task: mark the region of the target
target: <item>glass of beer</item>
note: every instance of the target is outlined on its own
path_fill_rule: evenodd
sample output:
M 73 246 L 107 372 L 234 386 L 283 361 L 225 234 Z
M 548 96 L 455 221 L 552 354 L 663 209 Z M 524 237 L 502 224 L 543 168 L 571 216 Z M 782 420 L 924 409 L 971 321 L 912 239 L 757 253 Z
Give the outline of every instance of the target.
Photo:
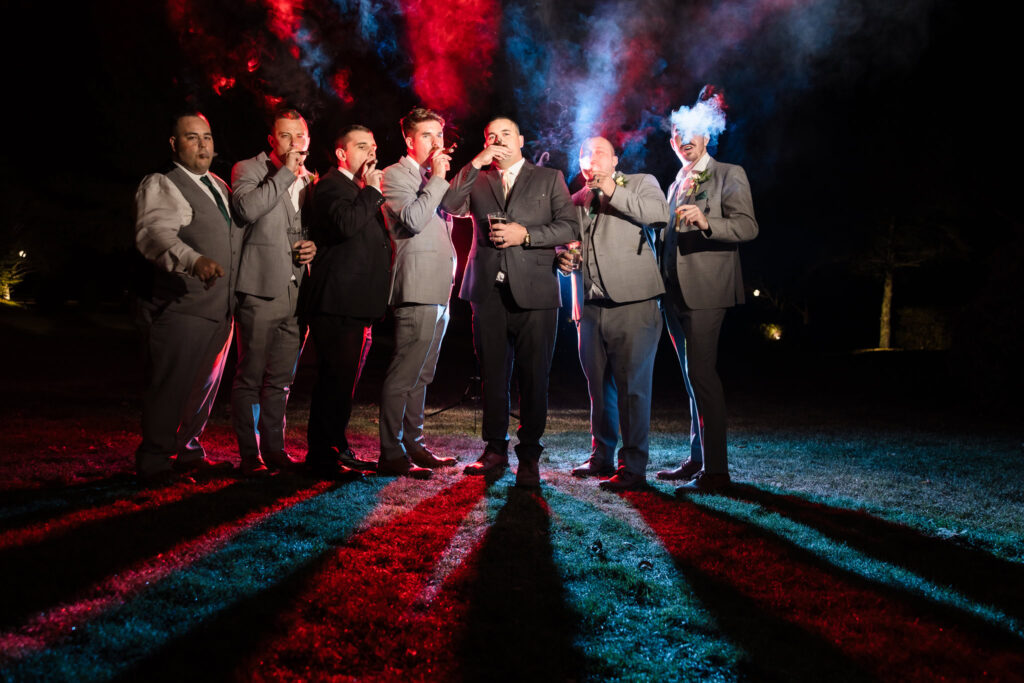
M 495 242 L 494 231 L 495 227 L 499 225 L 506 224 L 510 222 L 508 215 L 502 211 L 495 212 L 492 212 L 487 214 L 490 232 L 489 235 L 493 243 L 500 244 L 500 242 Z

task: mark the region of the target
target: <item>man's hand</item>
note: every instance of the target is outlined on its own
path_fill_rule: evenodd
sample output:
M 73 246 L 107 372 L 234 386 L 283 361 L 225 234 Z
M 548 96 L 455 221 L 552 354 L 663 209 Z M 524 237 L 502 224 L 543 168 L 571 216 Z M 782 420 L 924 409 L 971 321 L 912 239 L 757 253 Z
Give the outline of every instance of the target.
M 559 253 L 556 258 L 556 266 L 563 274 L 568 275 L 575 269 L 575 265 L 573 255 L 570 251 L 566 250 Z
M 377 163 L 376 159 L 370 159 L 363 164 L 360 176 L 364 186 L 370 186 L 375 188 L 376 190 L 381 191 L 381 187 L 383 171 L 377 168 Z
M 495 224 L 489 235 L 490 239 L 496 248 L 503 249 L 508 247 L 521 245 L 524 241 L 527 233 L 527 229 L 519 223 L 512 222 L 508 223 Z
M 316 251 L 316 247 L 315 243 L 309 240 L 301 240 L 295 242 L 292 246 L 293 259 L 297 265 L 304 265 L 310 263 L 314 258 Z
M 431 171 L 431 175 L 445 178 L 450 168 L 451 157 L 439 148 L 429 159 Z
M 491 164 L 496 161 L 500 161 L 508 158 L 512 153 L 511 149 L 502 145 L 493 144 L 486 147 L 470 161 L 475 168 L 480 169 Z
M 304 150 L 292 149 L 287 152 L 283 160 L 285 166 L 289 168 L 295 175 L 299 175 L 300 171 L 299 170 L 304 164 L 308 152 Z
M 676 213 L 680 223 L 687 226 L 696 225 L 701 231 L 706 231 L 710 230 L 707 218 L 703 212 L 698 206 L 691 204 L 686 204 L 676 207 Z
M 586 186 L 592 190 L 599 190 L 604 194 L 610 198 L 617 187 L 612 176 L 606 175 L 595 174 L 586 182 Z
M 193 275 L 203 281 L 207 290 L 213 286 L 218 278 L 226 275 L 225 271 L 217 262 L 204 256 L 200 256 L 195 262 L 192 269 Z

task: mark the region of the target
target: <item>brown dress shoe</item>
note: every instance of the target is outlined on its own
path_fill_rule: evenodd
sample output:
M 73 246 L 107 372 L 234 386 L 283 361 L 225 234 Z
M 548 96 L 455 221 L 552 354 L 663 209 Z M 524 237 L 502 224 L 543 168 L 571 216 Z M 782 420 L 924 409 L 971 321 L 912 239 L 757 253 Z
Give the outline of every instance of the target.
M 615 474 L 615 470 L 611 464 L 601 465 L 592 457 L 588 461 L 572 470 L 572 476 L 581 478 L 590 476 L 603 477 L 609 477 Z
M 526 459 L 520 458 L 516 474 L 516 486 L 523 488 L 539 488 L 540 484 L 539 465 L 539 460 L 531 458 Z
M 457 459 L 453 457 L 448 457 L 440 458 L 425 447 L 420 449 L 413 449 L 409 450 L 408 454 L 413 464 L 423 468 L 433 469 L 453 466 L 457 464 Z
M 656 474 L 657 479 L 662 480 L 677 480 L 688 481 L 694 478 L 703 468 L 703 464 L 696 462 L 691 459 L 688 459 L 675 469 L 658 471 Z
M 432 470 L 413 465 L 408 457 L 402 457 L 393 459 L 382 459 L 378 461 L 376 470 L 378 475 L 387 476 L 403 476 L 421 480 L 429 479 L 433 474 Z
M 342 452 L 338 453 L 338 461 L 344 466 L 351 469 L 370 472 L 377 471 L 378 463 L 371 461 L 358 458 L 354 452 L 349 448 Z
M 731 484 L 731 480 L 728 473 L 709 474 L 702 471 L 691 481 L 675 488 L 675 495 L 686 495 L 690 493 L 706 493 L 722 491 L 728 488 Z
M 625 467 L 619 467 L 615 474 L 610 478 L 599 483 L 599 487 L 604 490 L 614 491 L 635 490 L 645 489 L 648 486 L 645 475 L 641 473 L 634 473 L 627 471 Z
M 508 466 L 508 458 L 507 454 L 488 449 L 485 449 L 480 458 L 475 462 L 468 465 L 464 468 L 464 474 L 468 475 L 479 476 L 486 475 L 503 469 Z

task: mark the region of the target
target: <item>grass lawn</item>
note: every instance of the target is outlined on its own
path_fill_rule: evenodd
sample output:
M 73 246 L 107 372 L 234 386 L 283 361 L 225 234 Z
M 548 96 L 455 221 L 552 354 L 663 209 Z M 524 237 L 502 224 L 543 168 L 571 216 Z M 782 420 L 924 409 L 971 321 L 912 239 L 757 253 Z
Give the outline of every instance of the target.
M 131 478 L 138 415 L 130 384 L 137 376 L 126 330 L 61 335 L 20 326 L 11 335 L 21 353 L 50 359 L 19 364 L 3 377 L 4 444 L 0 452 L 0 675 L 3 680 L 669 681 L 1024 680 L 1024 464 L 1019 427 L 968 423 L 886 404 L 865 412 L 859 399 L 781 396 L 761 386 L 731 389 L 730 465 L 736 486 L 727 493 L 678 499 L 652 472 L 677 463 L 689 436 L 685 404 L 671 391 L 656 392 L 648 490 L 616 496 L 568 473 L 588 455 L 587 411 L 578 394 L 552 402 L 539 492 L 516 489 L 512 472 L 493 482 L 461 476 L 461 467 L 424 482 L 382 477 L 340 486 L 289 474 L 262 481 L 220 480 L 156 490 L 140 490 Z M 428 443 L 434 450 L 470 461 L 479 454 L 479 414 L 468 404 L 427 419 Z M 220 402 L 204 439 L 212 458 L 237 460 L 229 418 Z M 362 399 L 352 423 L 354 448 L 366 457 L 376 455 L 376 407 Z M 289 443 L 301 455 L 308 407 L 308 378 L 301 375 L 289 413 Z

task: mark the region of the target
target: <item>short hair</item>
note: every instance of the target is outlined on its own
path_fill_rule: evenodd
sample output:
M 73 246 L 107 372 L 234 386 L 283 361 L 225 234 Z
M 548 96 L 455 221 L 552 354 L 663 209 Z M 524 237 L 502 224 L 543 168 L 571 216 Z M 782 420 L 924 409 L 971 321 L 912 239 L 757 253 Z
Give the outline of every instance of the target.
M 415 107 L 404 117 L 400 121 L 403 137 L 411 137 L 416 127 L 421 123 L 432 120 L 438 122 L 443 128 L 445 124 L 444 118 L 434 111 L 423 107 Z
M 275 109 L 271 122 L 271 128 L 272 130 L 276 121 L 284 119 L 291 120 L 298 120 L 309 126 L 302 115 L 296 109 L 285 107 Z
M 354 132 L 366 132 L 372 134 L 372 130 L 364 125 L 358 124 L 351 124 L 342 128 L 337 135 L 335 139 L 335 149 L 342 149 L 347 142 L 347 138 Z
M 512 123 L 517 135 L 521 135 L 520 129 L 516 121 L 512 117 L 508 116 L 501 114 L 502 115 L 497 115 L 488 120 L 484 127 L 484 133 L 486 137 L 486 132 L 492 123 L 498 120 L 507 120 Z
M 171 137 L 177 137 L 178 126 L 182 118 L 194 117 L 202 119 L 209 125 L 209 120 L 199 110 L 186 110 L 180 112 L 174 116 L 171 122 L 171 128 L 170 133 Z

